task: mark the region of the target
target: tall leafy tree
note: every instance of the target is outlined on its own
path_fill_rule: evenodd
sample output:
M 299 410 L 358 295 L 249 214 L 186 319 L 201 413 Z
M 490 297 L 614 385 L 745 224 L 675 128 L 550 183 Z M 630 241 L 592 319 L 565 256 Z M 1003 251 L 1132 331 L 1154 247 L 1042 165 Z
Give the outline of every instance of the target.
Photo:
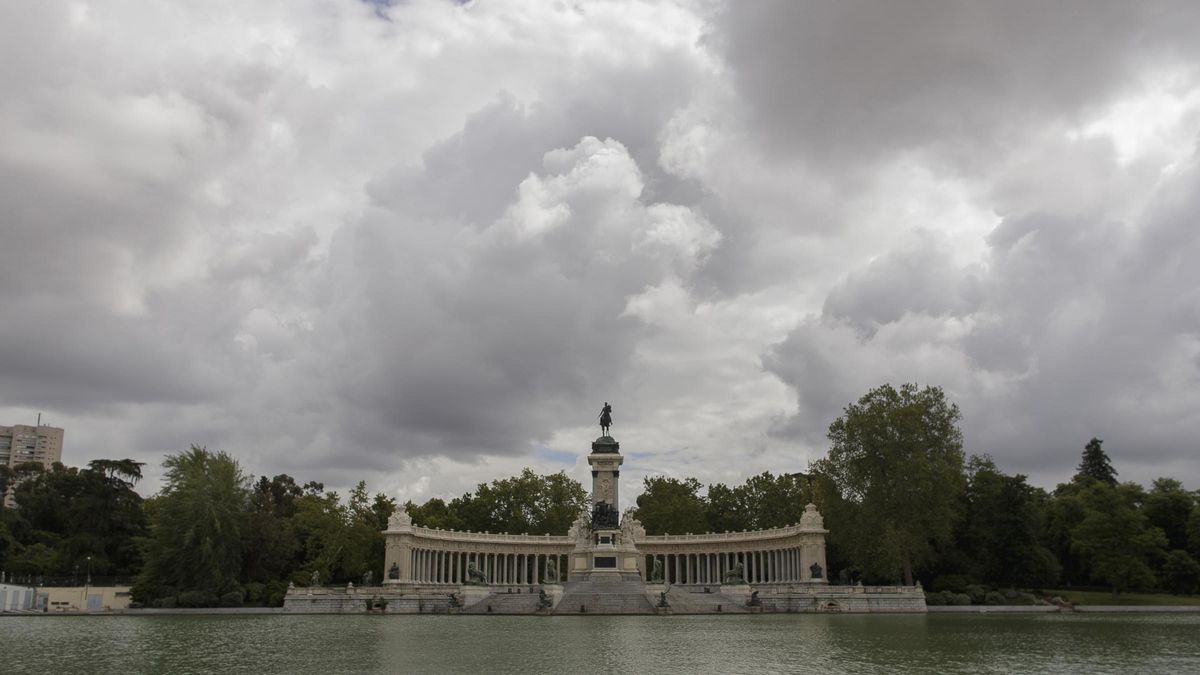
M 1117 483 L 1117 472 L 1112 466 L 1109 458 L 1102 448 L 1103 441 L 1093 437 L 1086 445 L 1082 454 L 1082 458 L 1077 470 L 1077 475 L 1091 478 L 1105 483 L 1114 487 Z
M 1192 511 L 1197 506 L 1195 496 L 1186 490 L 1180 481 L 1170 478 L 1159 478 L 1153 481 L 1151 490 L 1147 493 L 1144 504 L 1144 510 L 1150 525 L 1162 529 L 1167 538 L 1169 549 L 1183 550 L 1187 548 L 1187 530 L 1188 520 Z
M 683 480 L 662 476 L 646 476 L 643 482 L 643 493 L 638 497 L 635 516 L 645 528 L 649 535 L 699 533 L 707 531 L 706 512 L 706 503 L 699 493 L 701 483 L 692 477 Z
M 1079 488 L 1079 501 L 1083 509 L 1083 517 L 1071 531 L 1071 549 L 1080 556 L 1093 581 L 1109 585 L 1114 593 L 1151 588 L 1155 582 L 1152 565 L 1165 555 L 1166 537 L 1160 528 L 1148 526 L 1145 515 L 1137 506 L 1143 497 L 1141 487 L 1131 484 L 1113 486 L 1100 480 L 1083 481 Z
M 430 527 L 503 533 L 556 534 L 565 533 L 579 512 L 587 507 L 588 497 L 582 485 L 561 471 L 555 474 L 539 475 L 526 467 L 518 476 L 495 480 L 490 484 L 480 483 L 474 492 L 465 494 L 447 504 L 439 498 L 434 498 L 419 506 L 410 504 L 409 512 L 416 523 Z
M 474 530 L 474 527 L 467 527 L 463 519 L 459 517 L 457 508 L 453 510 L 442 498 L 434 497 L 419 505 L 411 501 L 406 502 L 405 508 L 416 525 L 437 529 Z M 483 531 L 482 527 L 479 531 Z
M 242 532 L 242 570 L 240 578 L 244 581 L 265 583 L 274 580 L 286 579 L 302 562 L 298 557 L 300 545 L 292 520 L 296 512 L 295 500 L 305 494 L 290 475 L 282 474 L 270 479 L 262 477 L 256 482 L 249 496 L 247 513 Z
M 997 584 L 1039 588 L 1057 582 L 1061 567 L 1051 551 L 1042 545 L 1040 535 L 1044 528 L 1046 492 L 1028 484 L 1024 475 L 1009 476 L 1001 472 L 990 457 L 972 457 L 968 465 L 968 477 L 963 520 L 958 530 L 958 545 L 968 554 L 974 578 Z
M 718 483 L 707 486 L 707 494 L 703 501 L 705 508 L 706 531 L 715 532 L 732 532 L 753 529 L 753 510 L 755 505 L 746 501 L 744 490 Z
M 234 458 L 224 452 L 211 452 L 204 448 L 193 446 L 190 450 L 167 457 L 163 462 L 165 484 L 156 501 L 150 535 L 146 549 L 146 564 L 134 588 L 135 598 L 146 600 L 175 594 L 182 591 L 197 591 L 218 595 L 237 589 L 243 554 L 242 532 L 249 496 L 249 481 Z
M 145 534 L 146 522 L 141 506 L 142 499 L 133 488 L 141 477 L 141 463 L 125 459 L 121 460 L 94 460 L 84 470 L 54 463 L 48 470 L 29 466 L 22 467 L 14 492 L 21 520 L 28 528 L 12 566 L 29 574 L 50 575 L 69 575 L 87 559 L 92 572 L 102 575 L 132 575 L 142 564 L 136 541 Z
M 1162 572 L 1163 587 L 1171 593 L 1183 595 L 1197 593 L 1200 589 L 1200 564 L 1184 550 L 1174 550 L 1167 554 Z
M 1200 559 L 1200 504 L 1192 509 L 1187 522 L 1187 546 L 1186 550 L 1195 558 Z
M 914 384 L 906 384 L 897 389 L 887 384 L 875 389 L 845 408 L 843 415 L 831 424 L 828 434 L 832 446 L 826 458 L 813 463 L 813 471 L 829 477 L 844 508 L 837 510 L 849 520 L 839 524 L 850 531 L 845 541 L 855 562 L 863 569 L 886 575 L 889 569 L 902 572 L 905 584 L 913 584 L 914 569 L 930 560 L 936 543 L 948 541 L 952 533 L 957 503 L 965 482 L 962 436 L 957 425 L 961 414 L 938 387 L 919 388 Z

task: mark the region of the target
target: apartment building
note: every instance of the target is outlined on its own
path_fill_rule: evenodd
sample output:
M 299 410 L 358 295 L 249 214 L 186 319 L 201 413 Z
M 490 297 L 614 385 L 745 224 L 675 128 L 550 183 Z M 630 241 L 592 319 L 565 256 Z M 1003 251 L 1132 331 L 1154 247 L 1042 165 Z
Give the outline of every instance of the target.
M 64 429 L 39 424 L 35 426 L 25 425 L 0 426 L 0 466 L 10 467 L 29 462 L 37 462 L 48 468 L 55 462 L 61 462 L 62 456 Z M 11 491 L 4 496 L 6 506 L 13 506 Z

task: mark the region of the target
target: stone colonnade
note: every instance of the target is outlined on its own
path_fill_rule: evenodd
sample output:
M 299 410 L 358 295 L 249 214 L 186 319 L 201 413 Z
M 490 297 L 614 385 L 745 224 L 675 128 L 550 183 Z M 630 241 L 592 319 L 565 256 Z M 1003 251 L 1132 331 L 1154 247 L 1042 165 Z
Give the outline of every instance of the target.
M 745 581 L 751 584 L 804 583 L 821 583 L 827 581 L 824 520 L 814 504 L 808 504 L 798 524 L 773 529 L 712 534 L 645 536 L 636 544 L 643 557 L 642 566 L 648 576 L 656 560 L 662 564 L 664 582 L 674 584 L 722 584 L 727 573 L 740 563 Z
M 400 584 L 463 584 L 469 581 L 468 566 L 473 564 L 492 585 L 531 585 L 544 583 L 549 561 L 555 561 L 559 580 L 565 580 L 568 556 L 575 544 L 565 536 L 510 535 L 433 529 L 416 526 L 402 507 L 393 515 L 385 532 L 385 562 L 383 577 L 385 583 Z
M 738 563 L 743 565 L 744 579 L 751 584 L 813 582 L 811 564 L 803 564 L 810 559 L 817 561 L 815 552 L 806 553 L 802 547 L 738 551 L 734 552 L 664 553 L 644 555 L 644 569 L 652 570 L 655 559 L 661 563 L 663 571 L 663 581 L 672 584 L 721 584 L 726 573 Z
M 655 559 L 662 563 L 664 581 L 673 584 L 722 584 L 726 573 L 740 562 L 746 582 L 754 584 L 825 582 L 827 575 L 823 521 L 815 506 L 809 504 L 799 524 L 766 530 L 712 534 L 647 536 L 639 532 L 633 542 L 639 554 L 639 571 L 643 580 L 650 581 Z M 559 582 L 567 581 L 569 556 L 578 544 L 573 537 L 499 534 L 448 531 L 414 526 L 403 508 L 393 516 L 386 531 L 384 583 L 419 584 L 462 584 L 468 582 L 468 565 L 474 564 L 492 585 L 532 585 L 544 583 L 548 562 L 555 561 Z
M 554 560 L 561 579 L 566 568 L 568 556 L 564 553 L 510 553 L 470 550 L 469 542 L 462 550 L 439 548 L 413 548 L 408 551 L 411 578 L 404 581 L 427 584 L 462 584 L 468 581 L 468 565 L 472 564 L 483 573 L 492 585 L 533 585 L 543 583 L 548 562 Z

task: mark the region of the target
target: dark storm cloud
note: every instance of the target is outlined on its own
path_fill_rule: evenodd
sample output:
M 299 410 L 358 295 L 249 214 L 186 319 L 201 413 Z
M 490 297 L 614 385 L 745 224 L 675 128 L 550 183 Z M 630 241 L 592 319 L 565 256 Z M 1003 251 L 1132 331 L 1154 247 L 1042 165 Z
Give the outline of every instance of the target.
M 877 155 L 934 145 L 966 165 L 978 165 L 1046 120 L 1069 119 L 1105 103 L 1151 66 L 1184 62 L 1196 56 L 1200 16 L 1188 2 L 956 2 L 945 0 L 893 3 L 852 0 L 848 2 L 765 2 L 731 4 L 714 39 L 728 57 L 738 90 L 745 98 L 758 139 L 772 153 L 798 154 L 824 165 L 869 161 Z
M 1188 3 L 695 3 L 250 3 L 216 0 L 202 7 L 45 2 L 0 9 L 0 316 L 0 424 L 45 411 L 69 433 L 68 463 L 128 454 L 152 462 L 191 443 L 233 451 L 253 473 L 289 472 L 342 487 L 367 475 L 404 499 L 451 493 L 530 463 L 551 470 L 586 448 L 599 402 L 614 401 L 624 443 L 646 458 L 639 468 L 731 482 L 765 469 L 802 468 L 825 450 L 824 430 L 845 404 L 884 380 L 942 383 L 963 406 L 973 450 L 993 452 L 1004 468 L 1060 475 L 1087 436 L 1103 435 L 1134 478 L 1156 472 L 1200 476 L 1181 440 L 1199 434 L 1197 387 L 1196 175 L 1190 153 L 1200 127 L 1196 10 Z
M 672 269 L 645 240 L 661 222 L 661 213 L 643 201 L 643 178 L 623 145 L 588 137 L 572 149 L 549 151 L 539 172 L 526 178 L 503 213 L 493 207 L 482 211 L 496 219 L 483 228 L 461 227 L 444 196 L 471 191 L 473 172 L 446 170 L 436 174 L 448 181 L 421 206 L 413 203 L 422 195 L 402 184 L 403 208 L 378 208 L 335 240 L 333 266 L 352 271 L 340 282 L 332 316 L 348 342 L 374 356 L 369 362 L 346 361 L 342 392 L 359 409 L 374 413 L 364 432 L 399 435 L 400 456 L 527 452 L 529 438 L 545 438 L 559 423 L 593 407 L 624 376 L 640 323 L 622 315 L 629 297 L 661 281 Z M 503 128 L 478 136 L 490 145 Z M 393 193 L 385 184 L 371 188 L 376 195 Z M 514 119 L 503 115 L 491 119 L 505 126 Z M 474 164 L 469 152 L 459 158 L 466 167 Z
M 1069 477 L 1081 446 L 1092 436 L 1103 437 L 1124 478 L 1144 481 L 1160 475 L 1194 475 L 1198 467 L 1192 448 L 1200 423 L 1195 407 L 1200 401 L 1200 271 L 1188 262 L 1200 253 L 1194 230 L 1200 215 L 1200 174 L 1194 154 L 1187 169 L 1162 185 L 1157 198 L 1137 223 L 1118 224 L 1083 216 L 1030 215 L 1001 221 L 988 239 L 989 252 L 983 269 L 953 269 L 937 251 L 938 242 L 926 242 L 930 251 L 897 251 L 847 279 L 833 291 L 822 315 L 805 322 L 765 358 L 766 366 L 799 392 L 801 410 L 779 432 L 817 436 L 821 420 L 832 420 L 844 405 L 879 383 L 911 381 L 943 385 L 963 409 L 968 452 L 992 454 L 1012 468 L 1049 483 Z

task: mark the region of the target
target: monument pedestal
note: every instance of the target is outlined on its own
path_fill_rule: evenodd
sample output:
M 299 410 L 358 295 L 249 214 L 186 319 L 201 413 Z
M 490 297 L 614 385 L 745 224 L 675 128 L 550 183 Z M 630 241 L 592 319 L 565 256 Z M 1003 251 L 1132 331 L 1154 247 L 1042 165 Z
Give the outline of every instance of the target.
M 623 534 L 621 529 L 594 529 L 587 539 L 579 541 L 572 554 L 571 581 L 615 582 L 620 581 L 641 581 L 641 576 L 638 566 L 638 553 L 632 542 L 622 541 Z
M 493 593 L 489 586 L 481 585 L 463 585 L 461 588 L 460 598 L 462 603 L 462 609 L 466 609 L 478 603 Z
M 744 605 L 749 602 L 753 591 L 749 584 L 722 584 L 720 587 L 720 593 L 725 596 L 739 601 Z

